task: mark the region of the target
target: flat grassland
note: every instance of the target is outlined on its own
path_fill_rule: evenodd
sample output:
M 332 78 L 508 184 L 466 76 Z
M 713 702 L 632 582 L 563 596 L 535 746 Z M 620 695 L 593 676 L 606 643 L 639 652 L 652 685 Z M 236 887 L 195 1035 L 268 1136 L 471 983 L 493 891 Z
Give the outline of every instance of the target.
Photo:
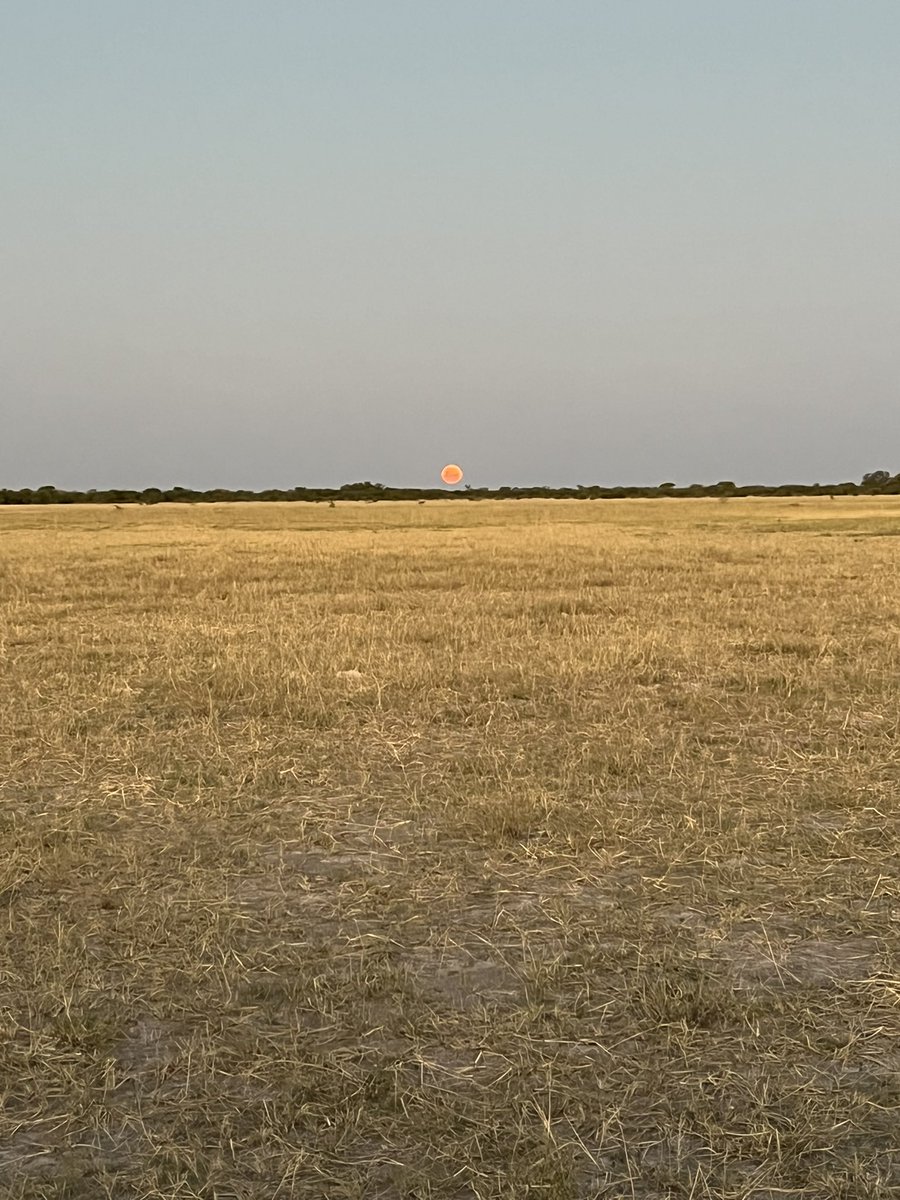
M 900 499 L 852 499 L 191 506 L 0 509 L 0 1193 L 4 1198 L 446 1200 L 887 1198 L 900 1190 L 899 834 Z

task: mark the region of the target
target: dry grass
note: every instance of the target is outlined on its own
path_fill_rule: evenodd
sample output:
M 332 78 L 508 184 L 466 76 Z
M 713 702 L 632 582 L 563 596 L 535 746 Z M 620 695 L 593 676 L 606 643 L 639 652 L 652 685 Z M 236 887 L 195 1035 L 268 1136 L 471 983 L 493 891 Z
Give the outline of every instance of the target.
M 542 502 L 0 510 L 0 1192 L 4 1197 L 418 1200 L 885 1197 L 900 1190 L 900 1001 L 897 813 L 900 501 Z

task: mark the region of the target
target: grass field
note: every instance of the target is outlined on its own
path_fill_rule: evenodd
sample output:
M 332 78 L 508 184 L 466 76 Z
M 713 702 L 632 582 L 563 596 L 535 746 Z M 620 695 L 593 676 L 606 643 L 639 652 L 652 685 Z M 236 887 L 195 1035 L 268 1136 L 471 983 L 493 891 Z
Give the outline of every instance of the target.
M 884 1198 L 900 1195 L 900 847 L 898 841 L 900 606 L 900 499 L 189 506 L 0 509 L 0 1195 L 14 1199 L 445 1200 Z

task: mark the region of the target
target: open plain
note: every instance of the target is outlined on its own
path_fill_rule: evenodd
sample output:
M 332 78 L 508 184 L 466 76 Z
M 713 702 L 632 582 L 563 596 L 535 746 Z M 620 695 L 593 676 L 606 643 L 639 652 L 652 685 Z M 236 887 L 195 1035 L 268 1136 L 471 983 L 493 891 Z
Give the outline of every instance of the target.
M 0 1195 L 11 1200 L 289 1200 L 487 1200 L 887 1198 L 900 1190 L 900 848 L 898 842 L 900 607 L 900 499 L 561 501 L 0 508 Z

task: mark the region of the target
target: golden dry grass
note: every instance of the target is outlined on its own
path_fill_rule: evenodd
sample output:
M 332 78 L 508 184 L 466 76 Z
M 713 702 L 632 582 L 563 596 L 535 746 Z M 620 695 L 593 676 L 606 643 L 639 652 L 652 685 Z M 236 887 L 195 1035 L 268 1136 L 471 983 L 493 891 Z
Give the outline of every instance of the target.
M 900 1190 L 900 997 L 897 815 L 900 501 L 898 500 L 543 502 L 0 509 L 0 1194 L 9 1198 L 445 1200 L 656 1198 L 890 1197 Z

